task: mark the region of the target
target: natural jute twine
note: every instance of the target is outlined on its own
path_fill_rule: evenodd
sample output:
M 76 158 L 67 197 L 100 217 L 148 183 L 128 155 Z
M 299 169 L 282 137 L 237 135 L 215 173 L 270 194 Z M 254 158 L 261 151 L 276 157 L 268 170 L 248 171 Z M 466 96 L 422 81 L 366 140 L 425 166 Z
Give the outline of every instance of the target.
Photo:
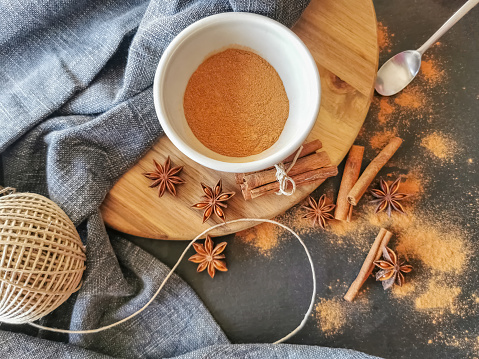
M 292 178 L 288 176 L 289 171 L 293 168 L 301 153 L 303 146 L 301 146 L 297 151 L 295 156 L 288 169 L 286 171 L 284 164 L 281 162 L 275 165 L 276 173 L 276 178 L 279 183 L 279 190 L 275 193 L 278 195 L 282 195 L 289 196 L 293 195 L 296 189 L 296 183 Z M 290 183 L 292 187 L 290 191 L 286 191 L 288 183 Z
M 155 299 L 159 294 L 190 248 L 197 240 L 212 230 L 232 223 L 243 222 L 268 222 L 280 226 L 288 231 L 296 237 L 303 247 L 310 265 L 312 276 L 312 293 L 309 307 L 300 324 L 288 334 L 274 343 L 275 344 L 282 343 L 290 338 L 303 328 L 313 309 L 316 293 L 316 279 L 314 267 L 309 251 L 299 235 L 290 228 L 280 223 L 273 220 L 263 219 L 256 219 L 244 218 L 221 223 L 213 226 L 207 229 L 194 238 L 188 245 L 183 252 L 176 263 L 162 282 L 158 289 L 149 301 L 138 310 L 127 317 L 106 326 L 94 329 L 86 330 L 67 330 L 47 327 L 32 323 L 28 323 L 37 328 L 60 333 L 73 334 L 88 334 L 100 332 L 109 329 L 127 321 L 143 312 Z
M 14 189 L 0 187 L 0 322 L 18 324 L 32 322 L 48 314 L 59 306 L 81 287 L 81 280 L 85 265 L 86 256 L 84 247 L 74 225 L 68 217 L 55 203 L 43 196 L 31 193 L 15 193 Z

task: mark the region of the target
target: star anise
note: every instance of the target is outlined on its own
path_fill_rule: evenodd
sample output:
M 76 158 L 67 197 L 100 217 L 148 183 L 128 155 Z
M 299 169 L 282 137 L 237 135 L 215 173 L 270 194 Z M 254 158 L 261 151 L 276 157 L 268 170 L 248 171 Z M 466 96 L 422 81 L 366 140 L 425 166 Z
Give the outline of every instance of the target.
M 311 219 L 312 223 L 313 228 L 317 223 L 321 228 L 325 229 L 326 221 L 334 218 L 330 212 L 335 208 L 335 205 L 333 204 L 326 205 L 326 197 L 324 193 L 320 198 L 317 203 L 310 195 L 308 201 L 310 206 L 302 206 L 302 208 L 307 210 L 307 213 L 301 218 Z
M 203 219 L 203 223 L 207 221 L 211 216 L 214 212 L 218 218 L 226 222 L 226 219 L 224 211 L 221 207 L 225 208 L 228 206 L 223 202 L 227 201 L 235 195 L 235 192 L 222 192 L 222 183 L 220 179 L 216 185 L 213 189 L 205 184 L 201 183 L 202 188 L 205 194 L 202 198 L 203 200 L 195 205 L 191 206 L 196 209 L 204 210 Z
M 175 185 L 182 184 L 186 182 L 177 175 L 183 168 L 182 166 L 171 168 L 171 163 L 169 155 L 167 159 L 163 166 L 158 163 L 154 160 L 153 161 L 156 168 L 154 171 L 150 172 L 143 173 L 144 176 L 154 181 L 148 186 L 152 188 L 158 186 L 158 193 L 159 197 L 162 197 L 166 189 L 173 195 L 176 196 L 176 190 Z
M 383 260 L 379 260 L 374 262 L 375 265 L 381 269 L 376 273 L 376 280 L 381 281 L 384 289 L 388 289 L 394 285 L 395 283 L 401 287 L 404 282 L 404 277 L 403 273 L 408 273 L 412 271 L 412 265 L 404 265 L 405 261 L 398 262 L 398 258 L 395 252 L 387 247 L 383 247 Z
M 375 189 L 371 190 L 371 194 L 377 199 L 372 200 L 371 203 L 378 203 L 374 213 L 378 213 L 386 210 L 388 216 L 391 217 L 392 208 L 393 209 L 405 215 L 404 207 L 398 202 L 410 196 L 407 194 L 398 192 L 400 186 L 400 182 L 401 178 L 399 177 L 389 186 L 385 180 L 380 179 L 380 189 Z
M 196 243 L 193 243 L 194 248 L 197 253 L 189 258 L 188 260 L 194 263 L 198 263 L 197 272 L 202 272 L 207 268 L 208 273 L 212 279 L 215 274 L 215 270 L 224 271 L 228 271 L 225 262 L 221 260 L 225 258 L 225 254 L 221 254 L 224 250 L 227 244 L 226 242 L 222 242 L 213 248 L 213 242 L 210 236 L 207 234 L 204 245 Z

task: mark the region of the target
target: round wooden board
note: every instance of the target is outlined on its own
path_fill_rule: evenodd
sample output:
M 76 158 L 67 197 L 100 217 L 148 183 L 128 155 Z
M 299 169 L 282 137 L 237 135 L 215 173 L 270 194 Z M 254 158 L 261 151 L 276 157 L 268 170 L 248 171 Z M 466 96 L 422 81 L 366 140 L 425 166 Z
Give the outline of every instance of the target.
M 199 165 L 182 154 L 164 135 L 142 159 L 121 178 L 106 197 L 100 210 L 107 225 L 119 231 L 137 236 L 160 239 L 190 240 L 208 227 L 217 223 L 215 218 L 202 225 L 202 211 L 192 209 L 191 205 L 199 201 L 203 193 L 199 182 L 212 186 L 221 178 L 224 191 L 236 191 L 237 195 L 229 201 L 226 215 L 228 220 L 240 218 L 271 218 L 282 213 L 303 199 L 316 188 L 318 184 L 299 187 L 294 195 L 289 197 L 271 195 L 245 201 L 231 173 L 218 172 Z M 364 121 L 372 98 L 378 63 L 377 24 L 372 0 L 313 0 L 293 29 L 308 47 L 316 61 L 320 73 L 322 90 L 321 107 L 316 124 L 308 139 L 320 139 L 335 165 L 339 164 L 353 143 Z M 154 158 L 162 164 L 169 154 L 174 165 L 184 165 L 181 176 L 188 183 L 178 186 L 178 196 L 174 197 L 167 193 L 161 199 L 157 195 L 157 190 L 148 187 L 150 181 L 141 174 L 152 169 Z M 225 226 L 209 233 L 215 236 L 234 233 L 256 224 L 243 222 Z

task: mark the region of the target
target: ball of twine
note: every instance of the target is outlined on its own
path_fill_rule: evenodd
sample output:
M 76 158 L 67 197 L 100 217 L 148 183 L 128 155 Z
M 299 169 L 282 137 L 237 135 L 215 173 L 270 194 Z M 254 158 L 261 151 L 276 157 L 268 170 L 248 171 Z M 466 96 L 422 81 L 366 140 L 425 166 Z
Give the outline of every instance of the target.
M 74 225 L 65 213 L 52 201 L 40 195 L 31 193 L 15 193 L 14 189 L 0 187 L 0 322 L 18 324 L 32 322 L 48 314 L 59 306 L 81 287 L 81 280 L 85 267 L 86 256 L 84 247 Z

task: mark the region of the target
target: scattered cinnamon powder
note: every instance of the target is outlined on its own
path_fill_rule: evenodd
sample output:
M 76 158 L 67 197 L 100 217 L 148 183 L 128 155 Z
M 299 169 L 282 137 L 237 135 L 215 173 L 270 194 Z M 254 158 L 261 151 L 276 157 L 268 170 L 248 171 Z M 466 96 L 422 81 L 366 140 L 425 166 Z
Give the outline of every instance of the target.
M 396 285 L 392 287 L 392 294 L 395 298 L 399 298 L 400 299 L 408 296 L 412 294 L 417 290 L 416 286 L 414 282 L 408 281 L 409 282 L 405 282 L 402 286 L 398 286 Z
M 438 344 L 456 348 L 460 349 L 464 358 L 479 359 L 479 336 L 477 336 L 477 333 L 471 333 L 467 330 L 463 331 L 459 331 L 455 334 L 450 333 L 449 331 L 445 332 L 441 331 L 436 334 L 433 339 L 428 339 L 428 344 Z
M 420 259 L 428 268 L 441 272 L 451 272 L 460 273 L 466 265 L 469 252 L 469 248 L 466 246 L 464 235 L 460 230 L 453 228 L 443 228 L 439 224 L 425 220 L 416 219 L 412 225 L 404 229 L 398 233 L 399 241 L 396 248 L 398 252 L 404 256 Z
M 394 34 L 390 34 L 387 26 L 385 26 L 382 22 L 378 22 L 377 27 L 377 31 L 378 41 L 379 51 L 382 52 L 386 50 L 387 52 L 391 52 L 391 49 L 389 48 L 391 44 L 391 37 L 394 37 Z
M 430 282 L 427 289 L 425 293 L 421 294 L 415 301 L 415 307 L 420 310 L 445 309 L 454 310 L 455 302 L 457 297 L 461 292 L 461 288 L 457 287 L 449 287 L 442 283 Z
M 418 170 L 412 170 L 407 174 L 403 176 L 403 180 L 401 183 L 400 188 L 401 192 L 414 196 L 416 197 L 410 198 L 410 202 L 414 202 L 418 199 L 417 195 L 423 193 L 425 184 L 428 182 Z
M 426 100 L 423 92 L 419 91 L 417 87 L 409 86 L 401 92 L 397 96 L 393 102 L 403 108 L 411 110 L 416 110 L 420 108 L 423 109 L 424 106 L 426 102 Z
M 183 107 L 186 119 L 193 133 L 201 143 L 213 151 L 226 156 L 243 157 L 260 153 L 273 145 L 279 138 L 289 114 L 289 101 L 282 81 L 275 69 L 263 58 L 250 51 L 231 48 L 214 55 L 205 60 L 192 75 L 185 90 Z
M 345 301 L 340 298 L 336 298 L 332 299 L 321 299 L 319 303 L 316 304 L 315 309 L 315 316 L 320 326 L 323 333 L 327 335 L 333 335 L 341 332 L 343 328 L 347 322 L 347 317 L 345 311 L 344 305 Z
M 434 86 L 438 84 L 443 81 L 445 75 L 444 70 L 441 70 L 439 66 L 440 66 L 437 60 L 433 58 L 426 60 L 422 60 L 421 65 L 420 73 L 420 77 L 424 78 L 429 84 Z
M 391 105 L 390 100 L 388 97 L 382 97 L 377 101 L 379 102 L 379 106 L 378 119 L 380 124 L 384 124 L 389 121 L 390 118 L 394 111 L 394 107 Z M 379 97 L 375 97 L 376 100 Z
M 448 136 L 440 132 L 433 132 L 422 139 L 421 145 L 429 151 L 433 155 L 437 158 L 445 160 L 451 160 L 458 151 L 458 147 L 455 141 Z
M 411 84 L 394 98 L 380 96 L 376 96 L 373 98 L 372 111 L 377 111 L 378 124 L 381 126 L 388 124 L 393 117 L 402 121 L 402 127 L 407 127 L 410 122 L 410 117 L 405 115 L 414 115 L 415 118 L 419 117 L 432 116 L 432 107 L 428 101 L 422 85 L 415 84 Z
M 279 242 L 279 237 L 280 231 L 279 227 L 271 223 L 262 223 L 256 226 L 240 232 L 236 233 L 236 238 L 237 238 L 252 246 L 261 254 L 265 256 L 271 256 L 272 249 L 276 248 Z
M 386 130 L 378 132 L 377 132 L 373 135 L 369 141 L 370 146 L 374 149 L 381 149 L 387 145 L 391 139 L 392 138 L 397 136 L 397 131 L 398 130 L 395 129 L 391 130 Z

